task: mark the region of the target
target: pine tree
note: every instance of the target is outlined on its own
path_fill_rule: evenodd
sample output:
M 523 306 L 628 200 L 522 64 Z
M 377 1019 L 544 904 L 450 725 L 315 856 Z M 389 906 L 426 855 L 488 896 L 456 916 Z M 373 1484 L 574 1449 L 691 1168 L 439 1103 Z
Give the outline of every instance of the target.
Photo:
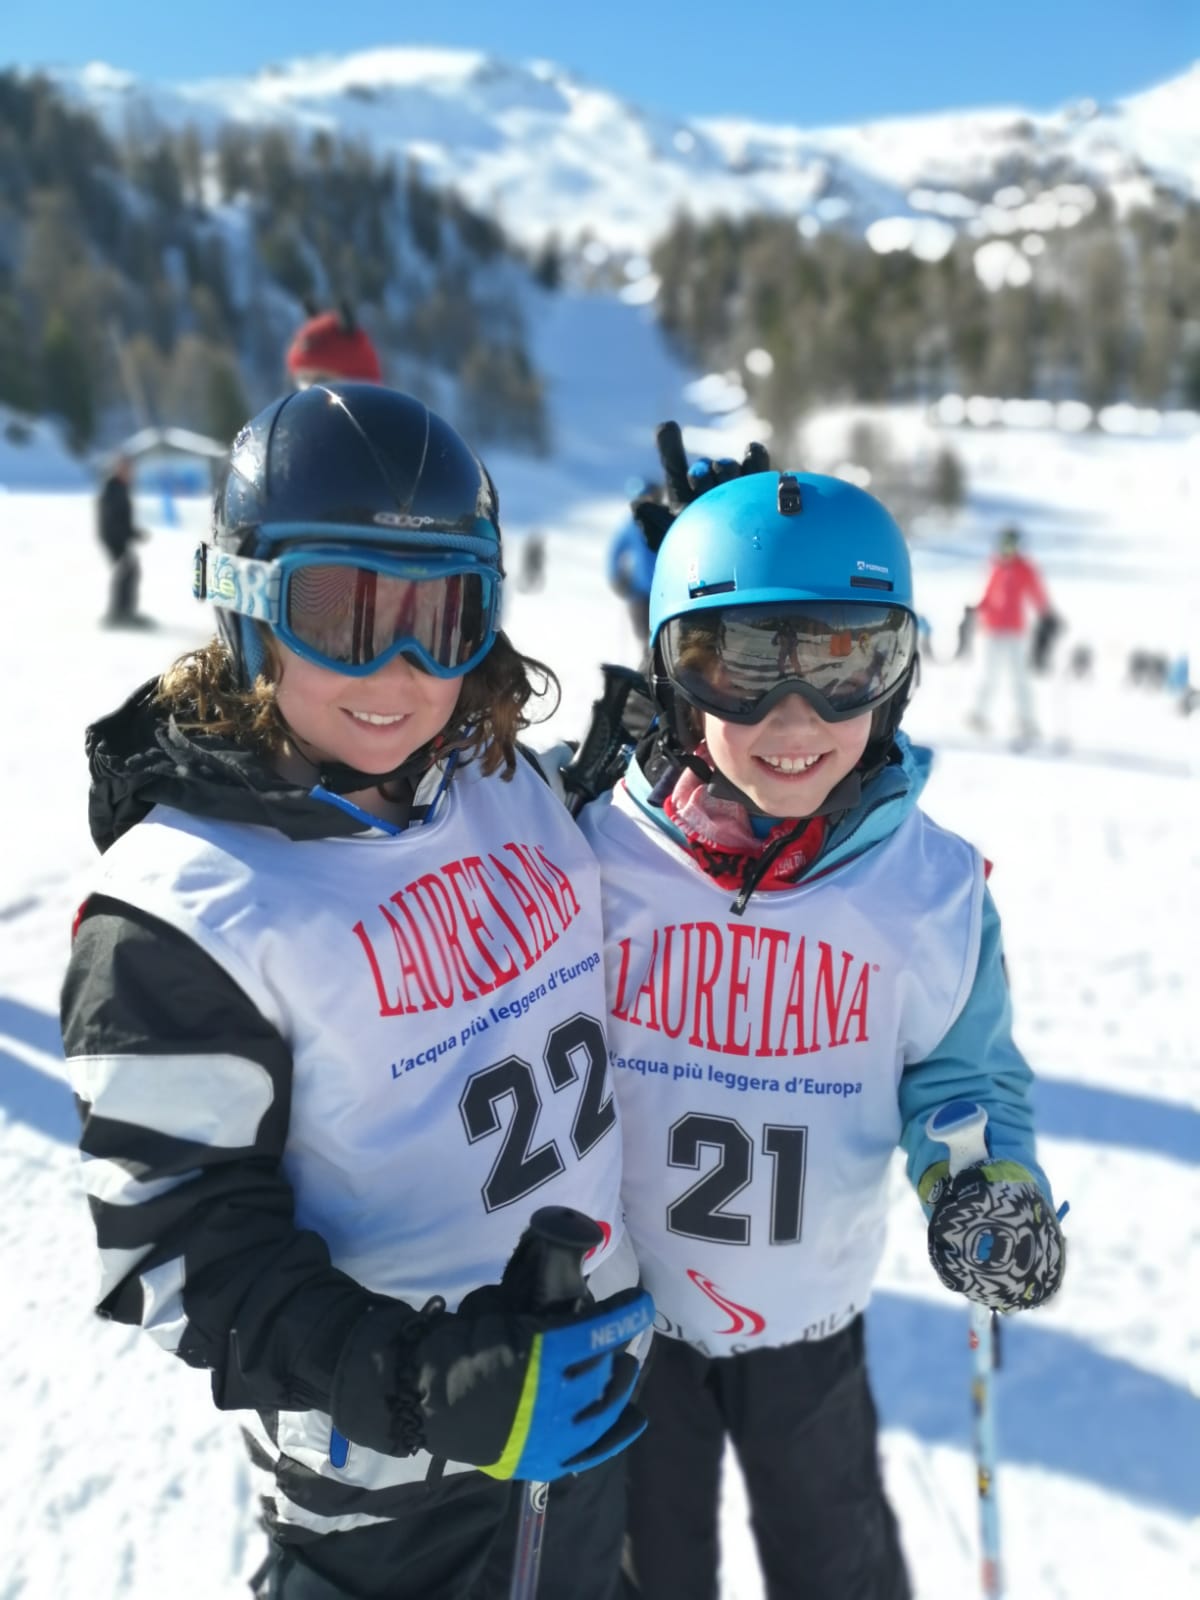
M 29 340 L 27 316 L 17 299 L 10 293 L 0 293 L 0 402 L 31 415 L 39 410 L 41 403 L 41 390 L 39 365 Z
M 48 410 L 66 423 L 72 448 L 81 452 L 92 440 L 95 424 L 93 375 L 88 365 L 85 351 L 62 312 L 56 311 L 47 319 L 42 342 L 42 366 L 44 385 L 44 401 Z

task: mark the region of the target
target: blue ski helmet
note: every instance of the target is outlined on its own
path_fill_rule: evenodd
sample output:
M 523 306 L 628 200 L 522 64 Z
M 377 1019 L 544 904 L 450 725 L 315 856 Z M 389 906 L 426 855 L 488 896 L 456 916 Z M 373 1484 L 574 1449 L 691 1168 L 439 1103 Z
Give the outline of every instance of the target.
M 272 561 L 286 549 L 365 546 L 379 552 L 415 551 L 486 569 L 494 586 L 503 575 L 497 492 L 485 467 L 451 425 L 413 396 L 375 384 L 317 384 L 276 400 L 245 425 L 234 440 L 215 497 L 210 542 L 213 553 Z M 218 605 L 217 628 L 233 658 L 240 685 L 250 687 L 267 662 L 260 622 Z M 204 566 L 215 559 L 203 544 L 197 554 L 196 593 L 205 593 Z
M 668 727 L 685 749 L 695 744 L 695 722 L 682 705 L 739 723 L 759 720 L 784 694 L 800 693 L 828 720 L 842 720 L 872 709 L 875 719 L 864 767 L 871 770 L 890 746 L 916 672 L 917 626 L 910 559 L 902 531 L 886 508 L 869 493 L 839 478 L 800 472 L 763 472 L 737 477 L 702 494 L 674 519 L 658 552 L 650 598 L 650 624 L 656 698 L 668 716 Z
M 910 560 L 904 536 L 890 513 L 874 496 L 842 479 L 819 474 L 760 472 L 736 478 L 699 496 L 674 520 L 658 552 L 650 601 L 651 645 L 656 643 L 664 623 L 672 617 L 718 607 L 811 601 L 869 603 L 900 607 L 915 617 Z

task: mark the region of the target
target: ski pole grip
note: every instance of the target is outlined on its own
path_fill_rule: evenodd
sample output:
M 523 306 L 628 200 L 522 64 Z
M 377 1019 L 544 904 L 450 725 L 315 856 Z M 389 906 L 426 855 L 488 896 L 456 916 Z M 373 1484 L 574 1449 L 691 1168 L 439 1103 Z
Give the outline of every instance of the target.
M 539 1207 L 528 1224 L 537 1249 L 537 1262 L 534 1279 L 533 1310 L 538 1313 L 575 1309 L 586 1296 L 587 1290 L 582 1264 L 589 1252 L 603 1242 L 604 1234 L 599 1224 L 581 1212 L 562 1206 Z
M 577 815 L 584 805 L 608 789 L 620 774 L 612 765 L 628 740 L 622 722 L 625 704 L 635 688 L 646 692 L 645 679 L 634 669 L 607 662 L 602 666 L 603 686 L 600 696 L 593 704 L 587 733 L 571 760 L 562 769 L 561 776 L 567 795 L 567 806 L 572 815 Z
M 926 1132 L 932 1140 L 946 1144 L 949 1153 L 948 1168 L 951 1179 L 968 1167 L 987 1160 L 989 1154 L 985 1134 L 988 1118 L 986 1110 L 975 1102 L 963 1100 L 949 1103 L 932 1114 L 926 1121 Z
M 668 502 L 672 510 L 677 512 L 695 497 L 695 492 L 688 478 L 688 461 L 679 424 L 674 419 L 660 424 L 656 430 L 655 437 L 668 495 Z

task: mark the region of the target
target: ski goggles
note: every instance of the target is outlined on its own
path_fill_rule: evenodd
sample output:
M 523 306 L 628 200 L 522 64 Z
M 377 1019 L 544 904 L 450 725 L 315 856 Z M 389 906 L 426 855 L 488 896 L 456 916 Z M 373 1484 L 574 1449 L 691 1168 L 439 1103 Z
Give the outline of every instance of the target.
M 748 724 L 761 720 L 783 696 L 794 692 L 804 698 L 824 721 L 835 722 L 856 717 L 885 702 L 906 680 L 916 656 L 917 638 L 914 618 L 903 608 L 861 604 L 820 602 L 716 608 L 669 619 L 660 632 L 659 645 L 666 674 L 681 696 L 694 707 L 726 721 Z
M 294 653 L 323 667 L 354 678 L 369 675 L 400 654 L 434 677 L 455 678 L 467 673 L 484 658 L 495 640 L 501 590 L 498 572 L 461 555 L 438 556 L 329 546 L 287 548 L 268 561 L 199 548 L 195 592 L 217 605 L 262 622 Z

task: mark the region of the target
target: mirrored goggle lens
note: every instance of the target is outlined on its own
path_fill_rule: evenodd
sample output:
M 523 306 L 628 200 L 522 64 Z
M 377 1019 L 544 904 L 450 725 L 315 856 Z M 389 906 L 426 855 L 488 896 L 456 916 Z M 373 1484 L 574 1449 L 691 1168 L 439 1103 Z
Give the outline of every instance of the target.
M 914 619 L 901 608 L 846 604 L 773 608 L 754 606 L 716 609 L 670 620 L 663 629 L 662 644 L 666 672 L 688 701 L 725 718 L 750 718 L 767 695 L 789 680 L 802 682 L 838 717 L 869 708 L 897 687 L 912 661 L 917 643 Z
M 360 667 L 396 652 L 404 644 L 446 670 L 462 667 L 482 649 L 492 626 L 492 585 L 487 575 L 476 570 L 421 578 L 397 576 L 345 564 L 309 564 L 296 567 L 288 574 L 283 607 L 283 630 L 331 665 Z

